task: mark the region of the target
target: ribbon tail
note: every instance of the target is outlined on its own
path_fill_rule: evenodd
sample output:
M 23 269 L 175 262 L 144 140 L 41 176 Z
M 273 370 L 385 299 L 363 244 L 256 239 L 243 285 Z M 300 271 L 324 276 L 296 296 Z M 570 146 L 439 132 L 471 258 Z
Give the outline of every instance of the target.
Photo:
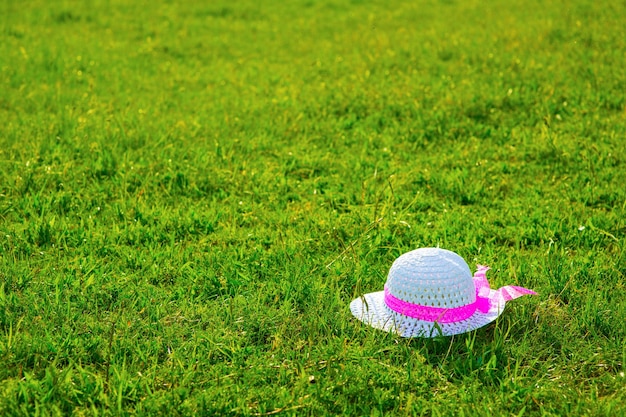
M 537 295 L 537 293 L 529 289 L 517 286 L 505 286 L 497 290 L 492 290 L 486 277 L 486 273 L 490 268 L 486 266 L 478 265 L 477 270 L 473 277 L 476 289 L 476 303 L 477 309 L 486 314 L 493 307 L 500 309 L 504 308 L 505 303 L 525 295 Z
M 521 287 L 517 286 L 505 286 L 497 290 L 496 290 L 491 302 L 494 304 L 499 306 L 499 308 L 503 308 L 506 302 L 520 297 L 526 295 L 538 295 L 535 291 Z
M 538 295 L 535 291 L 521 287 L 517 286 L 504 286 L 496 291 L 496 296 L 500 298 L 504 301 L 509 301 L 520 297 L 526 295 Z
M 485 297 L 489 296 L 490 292 L 490 286 L 488 281 L 486 277 L 486 273 L 490 268 L 487 266 L 477 265 L 477 270 L 473 277 L 477 296 L 481 297 Z
M 473 276 L 476 292 L 476 308 L 483 313 L 487 313 L 491 309 L 491 304 L 490 295 L 492 291 L 490 287 L 489 283 L 486 277 L 486 273 L 490 268 L 487 266 L 477 265 L 477 270 Z

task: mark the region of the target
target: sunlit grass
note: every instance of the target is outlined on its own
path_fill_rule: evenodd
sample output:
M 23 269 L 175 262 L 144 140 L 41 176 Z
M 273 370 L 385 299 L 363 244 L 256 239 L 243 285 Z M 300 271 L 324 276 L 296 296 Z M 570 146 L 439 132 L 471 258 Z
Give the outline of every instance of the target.
M 373 2 L 339 1 L 255 2 L 6 2 L 0 5 L 0 365 L 0 415 L 273 415 L 621 415 L 625 413 L 626 221 L 626 37 L 624 4 L 466 1 Z M 496 323 L 467 335 L 435 340 L 405 340 L 363 326 L 350 315 L 348 302 L 362 293 L 381 289 L 393 259 L 410 249 L 436 245 L 458 252 L 474 268 L 477 263 L 490 265 L 492 286 L 521 285 L 541 294 L 514 301 Z

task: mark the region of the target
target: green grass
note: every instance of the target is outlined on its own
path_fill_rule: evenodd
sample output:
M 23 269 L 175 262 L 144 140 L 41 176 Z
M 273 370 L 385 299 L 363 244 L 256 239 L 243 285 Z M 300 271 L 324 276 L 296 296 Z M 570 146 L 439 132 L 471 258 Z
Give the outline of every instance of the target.
M 623 1 L 351 1 L 103 1 L 39 1 L 0 3 L 0 415 L 556 415 L 626 415 L 626 71 L 626 7 Z M 492 286 L 511 284 L 534 288 L 541 296 L 516 299 L 494 325 L 454 338 L 406 340 L 366 327 L 351 317 L 348 302 L 362 293 L 381 289 L 392 261 L 402 253 L 420 247 L 437 245 L 458 252 L 474 268 L 477 263 L 490 265 Z

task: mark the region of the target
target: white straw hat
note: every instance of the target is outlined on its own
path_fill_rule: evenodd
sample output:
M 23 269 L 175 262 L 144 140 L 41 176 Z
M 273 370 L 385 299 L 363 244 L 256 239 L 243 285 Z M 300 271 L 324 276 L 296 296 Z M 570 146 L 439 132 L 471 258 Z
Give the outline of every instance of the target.
M 441 248 L 420 248 L 404 254 L 397 258 L 390 269 L 384 291 L 369 293 L 352 301 L 350 307 L 352 314 L 361 321 L 375 328 L 396 333 L 403 337 L 434 337 L 440 335 L 449 336 L 471 331 L 481 327 L 495 320 L 503 311 L 507 301 L 529 294 L 536 295 L 535 291 L 515 286 L 506 286 L 496 290 L 490 289 L 486 276 L 487 267 L 479 265 L 473 277 L 466 262 L 456 253 Z

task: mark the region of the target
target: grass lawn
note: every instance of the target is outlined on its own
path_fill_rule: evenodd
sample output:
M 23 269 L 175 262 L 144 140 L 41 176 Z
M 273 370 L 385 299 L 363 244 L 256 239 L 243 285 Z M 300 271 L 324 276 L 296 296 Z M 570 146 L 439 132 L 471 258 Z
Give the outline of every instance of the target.
M 623 1 L 334 0 L 254 1 L 5 0 L 0 2 L 0 416 L 94 415 L 483 415 L 625 416 L 626 407 L 626 5 Z M 520 285 L 540 293 L 514 301 L 495 323 L 463 336 L 431 339 L 404 339 L 365 326 L 350 315 L 349 302 L 364 293 L 381 290 L 391 263 L 403 252 L 431 245 L 456 251 L 475 269 L 477 263 L 489 265 L 491 286 Z

